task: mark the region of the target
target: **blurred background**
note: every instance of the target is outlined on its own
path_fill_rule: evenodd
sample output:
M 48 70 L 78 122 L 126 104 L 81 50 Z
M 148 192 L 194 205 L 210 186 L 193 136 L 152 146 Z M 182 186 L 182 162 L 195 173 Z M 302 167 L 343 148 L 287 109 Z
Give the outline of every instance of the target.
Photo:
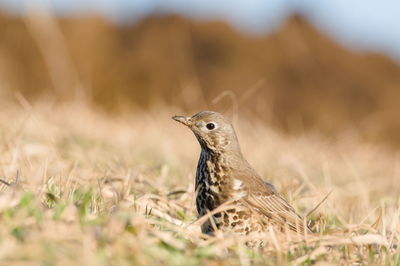
M 246 1 L 172 0 L 0 0 L 0 97 L 5 101 L 16 102 L 22 98 L 32 103 L 45 99 L 60 101 L 83 101 L 111 114 L 165 106 L 177 107 L 190 114 L 205 109 L 239 112 L 242 117 L 253 116 L 280 131 L 294 135 L 306 132 L 317 132 L 334 139 L 350 132 L 358 138 L 395 150 L 400 148 L 400 28 L 400 1 L 346 0 L 250 0 Z

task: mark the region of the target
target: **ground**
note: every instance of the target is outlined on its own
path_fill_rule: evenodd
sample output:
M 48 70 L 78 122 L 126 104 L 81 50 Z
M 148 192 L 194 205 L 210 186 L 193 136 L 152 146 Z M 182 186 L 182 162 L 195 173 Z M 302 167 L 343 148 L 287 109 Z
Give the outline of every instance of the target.
M 376 264 L 399 265 L 400 216 L 400 162 L 397 154 L 362 142 L 355 133 L 349 132 L 334 140 L 328 140 L 310 132 L 294 138 L 280 134 L 260 122 L 238 115 L 235 124 L 245 157 L 264 178 L 273 184 L 298 211 L 305 215 L 329 194 L 328 198 L 309 216 L 319 233 L 295 241 L 281 240 L 270 232 L 262 236 L 267 244 L 264 249 L 249 249 L 243 243 L 246 239 L 227 236 L 206 237 L 200 233 L 194 203 L 194 175 L 199 152 L 197 141 L 190 131 L 169 118 L 182 112 L 175 108 L 159 107 L 145 112 L 139 110 L 116 116 L 108 115 L 84 104 L 37 103 L 33 105 L 21 100 L 16 104 L 2 104 L 0 108 L 0 177 L 3 182 L 0 188 L 0 263 L 4 265 L 244 265 L 310 264 L 316 262 L 339 264 Z

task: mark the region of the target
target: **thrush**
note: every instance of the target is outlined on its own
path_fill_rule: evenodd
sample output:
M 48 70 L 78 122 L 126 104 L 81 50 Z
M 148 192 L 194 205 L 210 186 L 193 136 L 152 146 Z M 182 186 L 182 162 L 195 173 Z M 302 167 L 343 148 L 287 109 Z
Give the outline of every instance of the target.
M 304 220 L 295 210 L 277 191 L 274 186 L 263 180 L 243 157 L 235 131 L 229 120 L 219 113 L 210 111 L 202 111 L 190 117 L 180 116 L 174 116 L 173 119 L 189 127 L 196 137 L 201 147 L 201 152 L 197 167 L 195 183 L 196 194 L 196 205 L 199 216 L 212 215 L 202 226 L 202 233 L 211 234 L 216 230 L 220 230 L 224 232 L 233 232 L 245 235 L 254 232 L 267 232 L 271 226 L 281 231 L 290 231 L 302 233 L 309 230 Z M 228 203 L 228 208 L 218 212 L 218 208 Z

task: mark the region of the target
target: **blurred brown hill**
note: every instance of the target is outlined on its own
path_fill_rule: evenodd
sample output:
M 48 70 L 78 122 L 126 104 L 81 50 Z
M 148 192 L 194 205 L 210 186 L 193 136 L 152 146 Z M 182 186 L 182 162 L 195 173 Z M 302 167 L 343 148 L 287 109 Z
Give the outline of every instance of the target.
M 273 33 L 260 36 L 251 36 L 239 32 L 222 22 L 199 22 L 176 16 L 151 16 L 133 25 L 117 25 L 100 18 L 66 18 L 55 21 L 51 17 L 44 19 L 35 15 L 25 18 L 13 17 L 2 13 L 0 17 L 0 87 L 7 91 L 19 91 L 30 100 L 44 93 L 53 93 L 60 98 L 70 97 L 75 91 L 82 92 L 91 101 L 110 110 L 115 110 L 123 106 L 139 106 L 145 108 L 156 102 L 179 106 L 191 112 L 206 108 L 220 110 L 231 104 L 229 99 L 224 99 L 212 106 L 212 100 L 226 90 L 234 98 L 242 113 L 254 114 L 281 129 L 291 132 L 311 129 L 334 135 L 350 128 L 355 128 L 368 140 L 378 140 L 395 147 L 400 147 L 400 66 L 383 55 L 349 51 L 316 29 L 301 16 L 294 15 Z

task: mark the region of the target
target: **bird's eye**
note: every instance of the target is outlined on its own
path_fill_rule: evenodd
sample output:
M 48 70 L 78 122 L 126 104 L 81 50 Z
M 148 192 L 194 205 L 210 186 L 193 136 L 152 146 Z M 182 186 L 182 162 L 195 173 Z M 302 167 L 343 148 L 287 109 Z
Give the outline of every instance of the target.
M 213 123 L 208 123 L 206 126 L 208 130 L 213 130 L 215 128 L 215 124 Z

